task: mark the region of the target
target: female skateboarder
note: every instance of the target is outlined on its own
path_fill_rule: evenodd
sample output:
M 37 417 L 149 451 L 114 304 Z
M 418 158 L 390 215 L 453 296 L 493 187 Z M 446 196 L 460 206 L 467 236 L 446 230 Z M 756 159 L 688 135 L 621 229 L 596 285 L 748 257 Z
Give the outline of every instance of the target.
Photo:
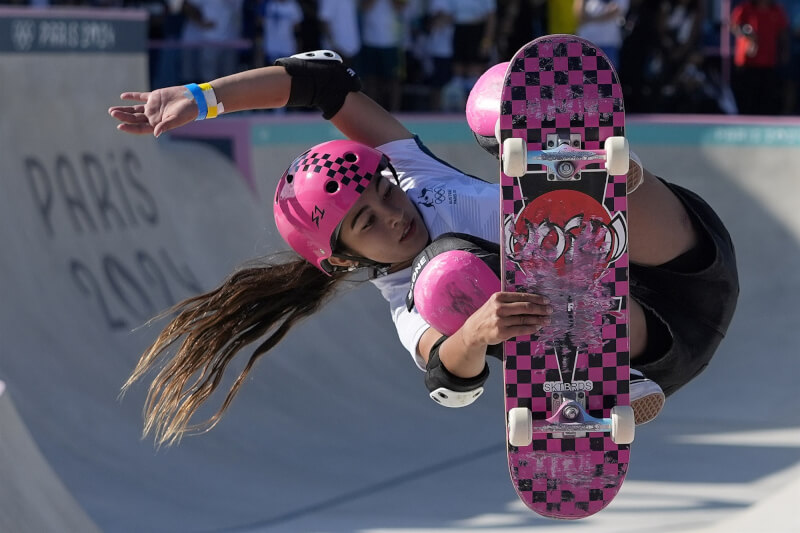
M 485 301 L 445 336 L 406 304 L 414 259 L 425 251 L 432 255 L 466 250 L 489 265 L 499 236 L 499 186 L 466 175 L 437 158 L 397 119 L 360 91 L 360 80 L 330 52 L 320 51 L 277 60 L 276 65 L 230 75 L 202 85 L 168 87 L 150 92 L 125 92 L 120 97 L 139 103 L 108 109 L 123 133 L 159 135 L 195 120 L 242 110 L 294 106 L 316 106 L 348 139 L 316 145 L 297 158 L 279 179 L 273 206 L 279 232 L 299 257 L 238 270 L 214 290 L 179 303 L 170 322 L 142 356 L 125 387 L 139 379 L 162 358 L 168 360 L 150 385 L 145 414 L 145 433 L 153 432 L 158 443 L 171 443 L 195 429 L 215 426 L 257 359 L 276 345 L 297 322 L 317 311 L 353 271 L 366 269 L 388 303 L 399 337 L 425 375 L 427 388 L 452 391 L 451 407 L 469 404 L 488 376 L 487 351 L 511 337 L 533 334 L 548 323 L 552 310 L 547 299 L 535 294 L 495 292 L 490 276 L 481 288 Z M 726 229 L 711 208 L 697 194 L 659 179 L 634 161 L 629 174 L 629 255 L 631 262 L 631 400 L 639 424 L 656 417 L 665 399 L 704 369 L 724 335 L 734 311 L 738 288 L 734 249 Z M 245 346 L 258 341 L 258 346 L 215 415 L 198 426 L 189 426 L 192 415 L 218 386 L 219 378 L 233 357 Z M 453 192 L 454 202 L 436 203 L 435 192 Z M 445 236 L 450 243 L 436 251 Z M 444 294 L 432 294 L 429 298 L 449 298 Z

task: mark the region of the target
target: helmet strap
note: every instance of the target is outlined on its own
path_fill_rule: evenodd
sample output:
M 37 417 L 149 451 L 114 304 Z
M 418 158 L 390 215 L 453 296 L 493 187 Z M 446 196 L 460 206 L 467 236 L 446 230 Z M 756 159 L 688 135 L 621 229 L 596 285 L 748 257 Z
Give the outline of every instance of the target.
M 341 253 L 336 253 L 331 255 L 341 259 L 354 261 L 356 264 L 346 267 L 339 267 L 331 265 L 336 271 L 345 271 L 352 272 L 360 269 L 367 268 L 372 269 L 371 278 L 379 277 L 384 275 L 388 272 L 392 265 L 387 263 L 380 263 L 367 258 L 358 256 Z

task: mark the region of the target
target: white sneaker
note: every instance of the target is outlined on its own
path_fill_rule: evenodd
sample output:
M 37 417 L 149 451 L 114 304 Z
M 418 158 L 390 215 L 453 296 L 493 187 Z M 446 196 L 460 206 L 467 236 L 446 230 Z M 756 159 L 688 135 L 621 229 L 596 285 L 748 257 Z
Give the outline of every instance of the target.
M 629 153 L 630 161 L 629 170 L 627 174 L 627 193 L 630 194 L 636 190 L 643 181 L 643 165 L 641 160 L 635 152 L 631 151 Z
M 634 410 L 635 424 L 638 426 L 646 423 L 656 418 L 664 406 L 665 400 L 665 396 L 660 386 L 655 382 L 646 378 L 640 371 L 630 368 L 630 398 L 631 406 Z

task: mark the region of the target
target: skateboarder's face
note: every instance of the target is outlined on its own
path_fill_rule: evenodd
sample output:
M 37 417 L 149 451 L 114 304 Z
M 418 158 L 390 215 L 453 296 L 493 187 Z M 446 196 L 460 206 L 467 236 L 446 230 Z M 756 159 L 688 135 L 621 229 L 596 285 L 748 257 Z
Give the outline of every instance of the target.
M 428 243 L 428 232 L 418 211 L 403 190 L 391 180 L 379 175 L 369 186 L 350 210 L 342 222 L 339 238 L 340 247 L 346 248 L 357 256 L 365 257 L 377 262 L 398 265 L 412 260 Z

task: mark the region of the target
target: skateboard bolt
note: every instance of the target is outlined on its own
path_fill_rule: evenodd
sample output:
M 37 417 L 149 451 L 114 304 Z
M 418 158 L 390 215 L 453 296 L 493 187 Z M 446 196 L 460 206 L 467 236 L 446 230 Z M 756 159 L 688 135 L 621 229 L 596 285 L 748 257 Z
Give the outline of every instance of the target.
M 578 416 L 579 412 L 578 408 L 574 406 L 567 406 L 563 411 L 563 413 L 564 417 L 571 420 L 576 418 Z
M 559 164 L 557 168 L 557 171 L 560 177 L 565 178 L 571 177 L 575 173 L 575 168 L 574 164 L 568 161 L 564 161 Z

